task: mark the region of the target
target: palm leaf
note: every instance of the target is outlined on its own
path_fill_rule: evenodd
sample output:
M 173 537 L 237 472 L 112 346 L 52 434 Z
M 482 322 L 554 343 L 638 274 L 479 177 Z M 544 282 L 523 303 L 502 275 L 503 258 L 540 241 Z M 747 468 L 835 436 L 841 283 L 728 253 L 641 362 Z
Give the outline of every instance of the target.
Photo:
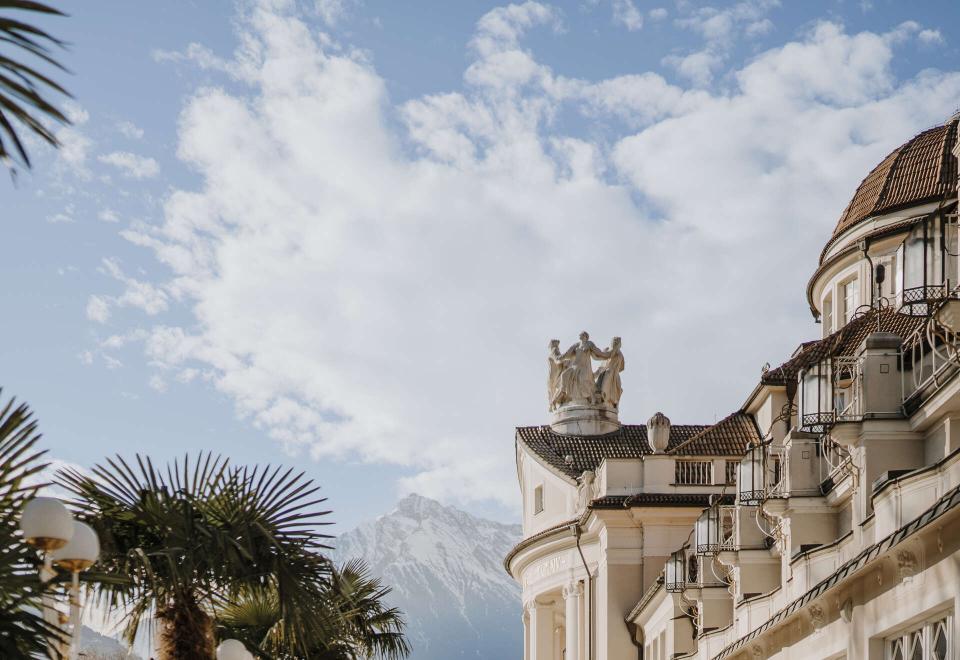
M 13 52 L 0 55 L 0 162 L 6 162 L 15 173 L 14 164 L 18 161 L 27 168 L 31 168 L 31 161 L 19 131 L 25 129 L 54 147 L 60 146 L 56 136 L 45 120 L 68 125 L 70 120 L 46 97 L 50 92 L 70 97 L 65 89 L 25 60 L 36 59 L 40 64 L 66 70 L 52 55 L 52 48 L 62 48 L 64 43 L 38 27 L 12 17 L 13 11 L 31 15 L 64 16 L 59 10 L 46 4 L 29 0 L 0 0 L 0 44 Z
M 338 614 L 322 606 L 332 567 L 322 553 L 327 536 L 318 532 L 329 512 L 318 506 L 325 500 L 317 495 L 318 487 L 302 474 L 289 470 L 234 467 L 224 458 L 203 453 L 194 461 L 188 456 L 160 469 L 147 457 L 136 456 L 133 463 L 118 456 L 94 467 L 89 475 L 68 469 L 59 471 L 56 482 L 72 494 L 71 506 L 98 531 L 102 547 L 100 569 L 119 579 L 97 586 L 97 600 L 128 612 L 125 635 L 130 641 L 150 615 L 174 618 L 182 608 L 193 608 L 191 617 L 195 620 L 236 599 L 238 594 L 266 588 L 275 589 L 283 620 L 279 642 L 285 651 L 302 656 L 306 639 L 328 632 L 338 622 Z

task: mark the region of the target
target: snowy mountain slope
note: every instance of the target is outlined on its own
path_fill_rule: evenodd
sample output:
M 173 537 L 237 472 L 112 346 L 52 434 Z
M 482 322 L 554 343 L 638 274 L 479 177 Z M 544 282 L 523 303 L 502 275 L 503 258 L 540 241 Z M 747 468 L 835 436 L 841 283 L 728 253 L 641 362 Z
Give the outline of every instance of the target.
M 399 502 L 394 510 L 335 539 L 333 557 L 338 563 L 354 557 L 363 558 L 375 573 L 394 589 L 390 601 L 406 614 L 408 636 L 414 648 L 412 660 L 450 660 L 456 658 L 502 660 L 522 656 L 522 633 L 519 588 L 502 568 L 502 558 L 521 536 L 520 525 L 507 525 L 478 518 L 457 509 L 417 495 L 410 495 Z

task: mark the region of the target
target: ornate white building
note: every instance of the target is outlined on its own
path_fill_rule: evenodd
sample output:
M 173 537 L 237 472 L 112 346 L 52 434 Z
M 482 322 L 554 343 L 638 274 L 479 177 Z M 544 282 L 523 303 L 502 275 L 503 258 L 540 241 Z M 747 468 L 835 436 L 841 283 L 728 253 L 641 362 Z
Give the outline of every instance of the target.
M 674 425 L 659 412 L 645 425 L 624 425 L 617 419 L 623 358 L 618 339 L 602 350 L 585 336 L 563 354 L 553 341 L 548 354 L 551 425 L 517 428 L 516 461 L 523 502 L 524 539 L 505 558 L 505 568 L 522 585 L 525 660 L 717 659 L 734 658 L 913 660 L 960 660 L 960 418 L 960 250 L 957 213 L 957 116 L 943 125 L 921 133 L 890 154 L 862 182 L 825 247 L 806 291 L 812 312 L 822 326 L 821 339 L 803 343 L 781 366 L 766 370 L 739 410 L 711 426 Z M 603 361 L 594 373 L 591 360 Z

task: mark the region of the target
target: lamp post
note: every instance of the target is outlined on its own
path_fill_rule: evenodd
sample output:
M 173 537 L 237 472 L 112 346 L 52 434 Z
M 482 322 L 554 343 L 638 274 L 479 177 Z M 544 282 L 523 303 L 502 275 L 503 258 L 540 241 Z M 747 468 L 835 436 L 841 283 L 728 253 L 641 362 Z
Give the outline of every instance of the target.
M 99 554 L 99 540 L 94 530 L 87 524 L 77 521 L 73 521 L 73 535 L 68 544 L 52 552 L 52 559 L 55 564 L 71 572 L 71 584 L 69 601 L 70 607 L 70 631 L 68 657 L 73 658 L 77 653 L 76 646 L 79 640 L 79 633 L 81 622 L 81 605 L 79 595 L 79 574 L 89 568 L 97 561 Z
M 216 656 L 217 660 L 255 660 L 253 654 L 249 652 L 244 644 L 238 640 L 234 639 L 226 639 L 216 648 Z
M 89 568 L 97 560 L 99 553 L 99 541 L 94 530 L 84 523 L 75 520 L 61 501 L 50 497 L 37 497 L 28 502 L 21 515 L 20 527 L 26 541 L 41 553 L 43 564 L 40 570 L 41 583 L 47 583 L 55 577 L 54 563 L 72 573 L 72 578 L 69 601 L 70 610 L 68 636 L 55 648 L 50 648 L 50 657 L 63 656 L 74 658 L 76 653 L 75 644 L 79 636 L 81 608 L 79 597 L 79 573 Z M 67 621 L 61 621 L 53 596 L 45 590 L 41 600 L 44 620 L 56 627 Z

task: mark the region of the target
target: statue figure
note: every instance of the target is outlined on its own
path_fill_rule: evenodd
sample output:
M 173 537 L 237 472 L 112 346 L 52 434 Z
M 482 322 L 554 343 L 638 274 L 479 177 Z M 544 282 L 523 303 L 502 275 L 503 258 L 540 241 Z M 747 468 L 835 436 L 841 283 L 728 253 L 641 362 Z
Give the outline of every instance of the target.
M 596 494 L 594 486 L 595 476 L 593 471 L 587 470 L 582 473 L 578 481 L 577 492 L 577 512 L 584 512 Z
M 561 357 L 565 367 L 561 374 L 560 387 L 563 396 L 560 403 L 568 401 L 589 403 L 599 403 L 599 397 L 593 375 L 591 358 L 605 359 L 609 357 L 607 353 L 598 349 L 594 343 L 590 341 L 588 333 L 584 331 L 579 335 L 580 341 L 569 348 Z
M 624 357 L 620 350 L 621 344 L 621 337 L 613 337 L 609 348 L 604 352 L 607 356 L 606 360 L 598 370 L 596 375 L 597 379 L 596 384 L 602 401 L 616 409 L 622 394 L 622 388 L 620 374 L 624 369 Z
M 564 361 L 559 350 L 559 340 L 553 339 L 549 342 L 548 351 L 548 380 L 547 387 L 548 399 L 550 410 L 555 410 L 563 398 L 563 392 L 560 386 L 561 380 L 561 376 L 564 366 Z

